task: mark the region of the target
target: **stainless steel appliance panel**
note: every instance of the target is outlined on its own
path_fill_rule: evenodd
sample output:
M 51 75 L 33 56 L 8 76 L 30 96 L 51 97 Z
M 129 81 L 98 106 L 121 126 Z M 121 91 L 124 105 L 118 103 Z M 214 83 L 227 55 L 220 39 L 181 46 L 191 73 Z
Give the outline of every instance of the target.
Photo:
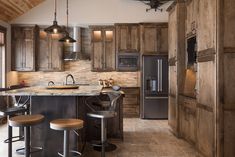
M 146 55 L 148 56 L 143 56 L 143 74 L 142 78 L 143 82 L 142 81 L 143 91 L 142 90 L 143 97 L 142 119 L 143 118 L 149 118 L 156 119 L 154 118 L 164 119 L 168 118 L 168 56 L 158 55 Z

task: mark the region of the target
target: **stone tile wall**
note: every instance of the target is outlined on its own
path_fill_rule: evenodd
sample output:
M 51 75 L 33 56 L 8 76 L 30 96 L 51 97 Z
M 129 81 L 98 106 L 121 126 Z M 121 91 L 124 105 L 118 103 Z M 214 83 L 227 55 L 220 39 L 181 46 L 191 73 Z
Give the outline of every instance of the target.
M 65 62 L 65 70 L 62 72 L 18 72 L 18 83 L 22 82 L 23 81 L 28 85 L 32 86 L 35 85 L 47 85 L 48 81 L 53 81 L 57 84 L 63 84 L 64 81 L 65 83 L 65 78 L 67 74 L 71 74 L 75 77 L 76 83 L 81 83 L 98 84 L 98 80 L 101 79 L 107 79 L 111 78 L 114 79 L 116 85 L 118 85 L 126 87 L 135 87 L 139 86 L 140 79 L 139 76 L 139 72 L 91 72 L 91 61 L 89 60 L 78 60 L 80 61 L 69 62 Z

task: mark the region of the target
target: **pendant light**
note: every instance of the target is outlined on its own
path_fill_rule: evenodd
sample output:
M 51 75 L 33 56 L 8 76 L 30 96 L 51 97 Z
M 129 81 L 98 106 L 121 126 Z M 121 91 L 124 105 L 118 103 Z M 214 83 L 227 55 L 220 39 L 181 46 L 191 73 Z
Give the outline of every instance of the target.
M 66 13 L 67 17 L 67 25 L 65 33 L 65 37 L 61 38 L 59 41 L 61 42 L 72 43 L 76 42 L 76 40 L 69 36 L 68 29 L 68 14 L 69 16 L 68 11 L 68 0 L 67 1 L 67 9 Z
M 55 2 L 54 5 L 55 5 L 54 18 L 53 25 L 43 30 L 46 32 L 50 34 L 59 34 L 64 32 L 63 28 L 60 26 L 59 26 L 56 18 L 57 14 L 57 0 L 53 1 Z

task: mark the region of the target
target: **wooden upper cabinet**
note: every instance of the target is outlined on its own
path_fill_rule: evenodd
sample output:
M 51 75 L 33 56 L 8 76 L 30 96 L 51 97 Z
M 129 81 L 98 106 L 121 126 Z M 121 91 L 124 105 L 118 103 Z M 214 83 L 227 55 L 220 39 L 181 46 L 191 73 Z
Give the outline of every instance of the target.
M 36 26 L 21 26 L 13 25 L 12 28 L 12 70 L 19 71 L 35 71 L 35 54 L 37 49 L 36 46 L 37 37 L 38 27 Z
M 97 72 L 106 71 L 114 71 L 115 69 L 115 28 L 112 26 L 90 26 L 91 39 L 92 57 L 92 71 L 99 71 Z
M 167 23 L 142 23 L 140 27 L 140 36 L 141 40 L 140 38 L 141 53 L 144 54 L 163 54 L 168 53 L 168 27 Z
M 37 70 L 42 71 L 62 71 L 63 69 L 63 43 L 62 43 L 58 41 L 62 36 L 63 35 L 55 34 L 51 35 L 46 33 L 44 30 L 44 28 L 40 28 L 39 35 L 39 43 L 38 48 L 39 50 L 37 56 Z
M 117 52 L 138 52 L 140 51 L 140 47 L 139 26 L 138 24 L 116 24 L 116 40 Z

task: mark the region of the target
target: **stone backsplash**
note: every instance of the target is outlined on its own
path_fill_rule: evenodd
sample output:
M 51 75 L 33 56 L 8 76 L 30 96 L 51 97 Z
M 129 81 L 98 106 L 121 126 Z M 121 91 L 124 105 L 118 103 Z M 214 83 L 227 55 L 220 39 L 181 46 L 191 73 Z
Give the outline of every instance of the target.
M 71 74 L 74 76 L 76 83 L 80 83 L 97 84 L 99 79 L 107 79 L 111 78 L 115 81 L 114 85 L 119 85 L 125 87 L 139 87 L 140 82 L 139 73 L 140 72 L 91 72 L 91 61 L 89 60 L 78 60 L 80 61 L 69 62 L 65 62 L 65 70 L 62 72 L 18 72 L 18 83 L 22 82 L 23 81 L 28 85 L 32 86 L 39 85 L 47 85 L 48 81 L 53 81 L 57 84 L 62 84 L 65 82 L 65 78 L 67 74 Z

